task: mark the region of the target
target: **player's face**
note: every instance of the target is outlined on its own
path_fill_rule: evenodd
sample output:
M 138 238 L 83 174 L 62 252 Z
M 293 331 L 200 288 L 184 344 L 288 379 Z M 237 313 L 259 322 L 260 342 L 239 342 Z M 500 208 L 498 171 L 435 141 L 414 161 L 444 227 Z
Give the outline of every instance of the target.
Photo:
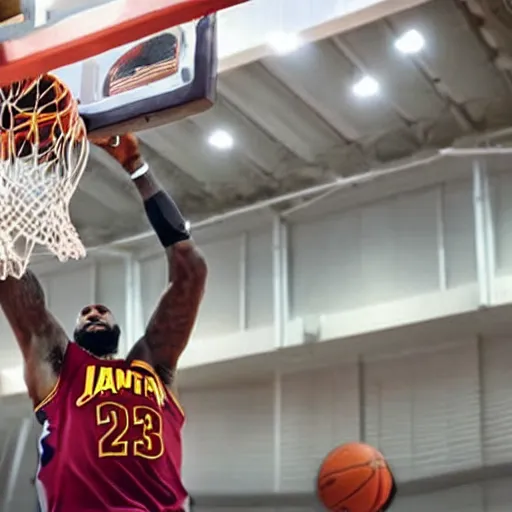
M 90 305 L 83 308 L 79 315 L 74 333 L 75 342 L 83 348 L 95 355 L 99 357 L 111 356 L 117 352 L 120 334 L 120 329 L 113 315 L 109 309 L 102 305 Z

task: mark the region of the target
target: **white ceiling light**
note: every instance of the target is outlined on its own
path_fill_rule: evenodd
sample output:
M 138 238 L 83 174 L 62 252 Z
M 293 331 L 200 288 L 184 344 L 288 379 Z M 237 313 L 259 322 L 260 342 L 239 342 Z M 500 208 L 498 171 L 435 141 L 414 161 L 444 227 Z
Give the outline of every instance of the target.
M 232 148 L 234 144 L 233 138 L 227 131 L 219 129 L 215 131 L 210 135 L 208 139 L 208 143 L 213 147 L 220 150 L 227 150 Z
M 301 46 L 302 42 L 300 38 L 297 34 L 293 33 L 279 32 L 274 32 L 276 33 L 269 34 L 267 38 L 267 42 L 269 46 L 276 54 L 281 55 L 287 54 L 293 52 Z
M 424 48 L 425 44 L 425 38 L 420 32 L 415 29 L 411 29 L 406 32 L 399 37 L 395 42 L 395 48 L 402 53 L 407 54 L 414 54 L 420 52 Z
M 352 86 L 352 90 L 353 94 L 361 98 L 373 96 L 379 93 L 380 89 L 379 83 L 371 76 L 367 75 L 362 78 Z

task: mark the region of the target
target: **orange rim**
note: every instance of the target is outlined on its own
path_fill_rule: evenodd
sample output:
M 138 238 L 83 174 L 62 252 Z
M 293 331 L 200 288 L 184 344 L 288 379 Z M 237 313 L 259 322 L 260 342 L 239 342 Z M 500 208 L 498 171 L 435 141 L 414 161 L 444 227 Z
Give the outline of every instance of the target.
M 241 0 L 119 0 L 83 12 L 79 15 L 67 18 L 56 24 L 35 31 L 23 38 L 5 42 L 0 44 L 0 84 L 7 84 L 31 76 L 37 76 L 44 73 L 91 57 L 166 29 L 246 1 Z

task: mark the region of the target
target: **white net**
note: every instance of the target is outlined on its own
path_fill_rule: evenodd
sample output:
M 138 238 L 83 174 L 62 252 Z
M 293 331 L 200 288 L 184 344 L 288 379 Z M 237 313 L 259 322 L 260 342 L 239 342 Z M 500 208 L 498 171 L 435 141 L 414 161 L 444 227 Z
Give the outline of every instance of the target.
M 24 274 L 36 243 L 44 246 L 62 261 L 84 257 L 85 249 L 70 218 L 69 205 L 72 196 L 85 169 L 89 153 L 89 145 L 85 126 L 78 112 L 78 106 L 67 87 L 54 75 L 44 75 L 35 79 L 28 79 L 0 88 L 0 279 L 4 281 L 9 275 L 18 278 Z

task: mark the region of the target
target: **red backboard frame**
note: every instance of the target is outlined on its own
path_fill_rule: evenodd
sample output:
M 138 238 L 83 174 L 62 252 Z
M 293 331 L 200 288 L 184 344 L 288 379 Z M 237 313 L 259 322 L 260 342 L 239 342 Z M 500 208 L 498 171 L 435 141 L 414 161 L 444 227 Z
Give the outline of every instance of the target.
M 29 76 L 37 76 L 46 72 L 89 58 L 117 47 L 169 28 L 243 2 L 247 0 L 119 0 L 87 10 L 56 23 L 36 30 L 25 37 L 0 43 L 0 84 L 5 85 Z

